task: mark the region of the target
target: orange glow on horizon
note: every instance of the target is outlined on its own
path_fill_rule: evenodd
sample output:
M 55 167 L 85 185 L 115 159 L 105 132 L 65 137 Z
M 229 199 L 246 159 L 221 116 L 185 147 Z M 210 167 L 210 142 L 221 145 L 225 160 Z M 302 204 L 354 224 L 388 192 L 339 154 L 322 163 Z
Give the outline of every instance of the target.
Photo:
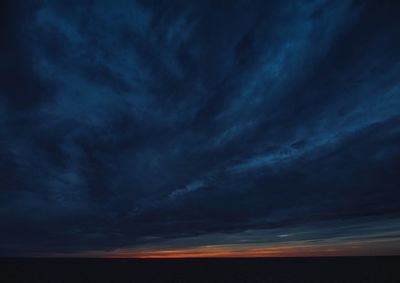
M 262 247 L 242 249 L 235 249 L 230 246 L 226 247 L 222 246 L 206 246 L 202 247 L 179 249 L 149 250 L 139 251 L 123 251 L 110 255 L 102 256 L 106 258 L 236 258 L 241 257 L 245 258 L 256 257 L 301 257 L 324 256 L 354 255 L 354 251 L 349 251 L 344 252 L 332 247 L 323 247 L 325 248 L 317 247 L 294 246 L 278 247 L 270 247 L 266 248 Z
M 319 241 L 319 242 L 307 240 L 299 241 L 289 241 L 278 243 L 265 244 L 263 243 L 250 243 L 214 244 L 208 245 L 188 246 L 180 245 L 178 241 L 168 241 L 157 244 L 123 248 L 107 251 L 95 250 L 76 253 L 62 254 L 52 254 L 47 256 L 56 257 L 85 257 L 108 258 L 209 258 L 229 258 L 296 257 L 365 256 L 394 255 L 400 255 L 400 250 L 392 248 L 398 245 L 398 238 L 394 238 L 390 240 L 384 239 L 351 240 L 343 241 Z

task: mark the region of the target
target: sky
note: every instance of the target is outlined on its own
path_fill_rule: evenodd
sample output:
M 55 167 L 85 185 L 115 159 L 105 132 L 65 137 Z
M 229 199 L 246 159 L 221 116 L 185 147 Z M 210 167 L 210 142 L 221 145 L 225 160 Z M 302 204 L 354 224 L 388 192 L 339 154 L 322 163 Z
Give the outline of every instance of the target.
M 70 1 L 0 1 L 0 256 L 82 256 L 105 257 L 292 256 L 377 255 L 400 254 L 400 1 L 323 1 L 206 0 L 192 1 L 158 0 Z

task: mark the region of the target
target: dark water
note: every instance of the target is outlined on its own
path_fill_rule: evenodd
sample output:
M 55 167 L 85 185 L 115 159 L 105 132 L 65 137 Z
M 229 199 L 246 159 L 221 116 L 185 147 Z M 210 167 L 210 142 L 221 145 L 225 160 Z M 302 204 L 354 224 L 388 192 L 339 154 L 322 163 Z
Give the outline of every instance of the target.
M 400 282 L 400 257 L 350 257 L 344 258 L 336 257 L 334 258 L 289 258 L 267 259 L 136 259 L 1 259 L 1 269 L 0 282 L 121 282 L 254 282 Z

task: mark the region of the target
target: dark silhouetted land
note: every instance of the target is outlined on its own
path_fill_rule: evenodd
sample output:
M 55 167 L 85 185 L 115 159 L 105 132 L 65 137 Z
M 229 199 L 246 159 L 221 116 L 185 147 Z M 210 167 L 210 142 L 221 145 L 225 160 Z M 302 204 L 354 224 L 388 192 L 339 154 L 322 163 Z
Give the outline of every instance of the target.
M 1 273 L 0 282 L 121 282 L 141 282 L 145 283 L 152 282 L 400 282 L 400 257 L 329 257 L 323 258 L 242 258 L 223 259 L 219 258 L 197 259 L 51 259 L 47 258 L 35 259 L 27 259 L 5 258 L 1 259 Z

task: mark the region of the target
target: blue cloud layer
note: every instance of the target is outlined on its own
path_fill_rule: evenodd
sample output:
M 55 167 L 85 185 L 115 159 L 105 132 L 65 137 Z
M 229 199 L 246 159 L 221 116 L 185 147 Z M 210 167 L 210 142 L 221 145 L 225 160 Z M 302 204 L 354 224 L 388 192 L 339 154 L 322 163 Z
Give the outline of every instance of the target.
M 345 219 L 362 223 L 371 217 L 385 220 L 399 217 L 400 122 L 400 27 L 394 1 L 334 1 L 285 2 L 250 1 L 219 2 L 211 1 L 49 1 L 6 2 L 1 7 L 1 50 L 0 126 L 1 242 L 1 254 L 25 254 L 119 248 L 140 243 L 147 238 L 167 239 L 221 232 L 226 233 L 300 225 L 307 227 L 318 221 L 325 221 L 340 230 L 337 220 Z

